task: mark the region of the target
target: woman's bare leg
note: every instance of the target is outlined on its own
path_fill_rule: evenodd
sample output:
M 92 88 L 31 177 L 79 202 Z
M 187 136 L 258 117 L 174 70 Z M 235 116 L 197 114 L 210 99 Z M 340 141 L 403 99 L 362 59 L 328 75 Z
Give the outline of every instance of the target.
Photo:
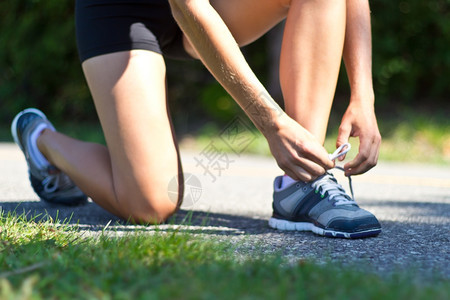
M 134 50 L 130 52 L 120 52 L 99 56 L 86 60 L 83 64 L 83 69 L 90 88 L 106 139 L 107 147 L 72 139 L 62 134 L 45 130 L 38 140 L 38 147 L 49 160 L 64 172 L 89 196 L 98 204 L 118 216 L 138 222 L 162 222 L 176 210 L 177 203 L 169 198 L 168 191 L 169 182 L 176 177 L 180 179 L 182 172 L 166 105 L 165 66 L 162 56 L 152 52 L 140 50 Z
M 345 0 L 211 0 L 211 3 L 226 23 L 239 45 L 245 45 L 255 40 L 287 16 L 280 61 L 280 77 L 287 115 L 294 119 L 315 136 L 320 142 L 324 142 L 328 120 L 333 99 L 342 56 L 345 30 L 346 9 Z M 185 37 L 185 45 L 189 53 L 193 53 L 192 48 Z
M 325 139 L 327 126 L 341 62 L 344 42 L 346 11 L 344 0 L 292 0 L 286 22 L 280 61 L 280 78 L 287 114 L 298 122 L 318 139 L 322 144 Z
M 285 18 L 287 14 L 289 5 L 289 0 L 279 0 L 275 1 L 271 0 L 210 0 L 211 4 L 221 17 L 240 46 L 246 45 L 256 40 Z M 197 54 L 188 40 L 186 36 L 183 36 L 184 47 L 191 56 L 198 58 Z

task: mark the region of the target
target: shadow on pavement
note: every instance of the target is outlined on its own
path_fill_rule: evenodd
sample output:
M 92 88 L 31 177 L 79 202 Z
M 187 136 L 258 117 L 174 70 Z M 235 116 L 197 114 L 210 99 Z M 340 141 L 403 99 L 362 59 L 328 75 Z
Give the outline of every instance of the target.
M 18 202 L 4 202 L 0 204 L 3 212 L 14 212 L 19 215 L 25 214 L 29 220 L 33 218 L 37 221 L 51 219 L 67 224 L 78 225 L 81 230 L 92 231 L 103 231 L 107 225 L 109 229 L 122 232 L 145 231 L 178 231 L 194 233 L 228 235 L 237 235 L 248 234 L 253 235 L 269 233 L 294 234 L 294 232 L 283 232 L 274 230 L 268 227 L 267 217 L 234 215 L 223 213 L 196 211 L 180 210 L 164 224 L 158 225 L 134 225 L 109 213 L 92 202 L 76 207 L 53 205 L 40 201 L 22 201 Z M 412 237 L 424 236 L 427 240 L 433 236 L 435 240 L 440 240 L 437 236 L 445 235 L 450 218 L 450 204 L 444 203 L 410 202 L 398 201 L 376 201 L 372 202 L 365 202 L 364 206 L 382 209 L 387 215 L 376 213 L 384 229 L 381 236 L 390 234 L 399 236 Z M 390 216 L 388 212 L 397 216 L 394 220 Z
M 81 206 L 71 207 L 50 204 L 40 201 L 22 201 L 20 202 L 5 202 L 1 203 L 1 209 L 4 213 L 13 212 L 19 215 L 25 214 L 28 220 L 45 221 L 49 218 L 71 225 L 78 225 L 81 230 L 96 231 L 104 230 L 105 226 L 112 230 L 117 230 L 122 232 L 133 231 L 180 231 L 193 233 L 214 234 L 225 234 L 230 235 L 263 233 L 268 231 L 272 231 L 267 224 L 267 220 L 257 217 L 242 216 L 219 213 L 210 213 L 198 211 L 189 211 L 181 209 L 169 219 L 166 223 L 159 225 L 134 225 L 107 212 L 93 202 L 89 202 Z M 179 225 L 184 225 L 181 229 Z

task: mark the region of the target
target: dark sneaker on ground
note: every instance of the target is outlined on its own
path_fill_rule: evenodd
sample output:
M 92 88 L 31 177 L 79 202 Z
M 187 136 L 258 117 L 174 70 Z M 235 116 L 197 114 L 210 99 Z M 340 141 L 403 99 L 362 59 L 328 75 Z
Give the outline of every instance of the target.
M 55 131 L 55 129 L 42 112 L 34 108 L 30 108 L 21 112 L 14 118 L 11 128 L 12 136 L 23 152 L 27 162 L 30 182 L 34 190 L 42 200 L 56 204 L 61 204 L 73 206 L 86 202 L 87 198 L 84 194 L 72 181 L 69 177 L 54 166 L 50 165 L 38 150 L 35 139 L 40 132 L 47 128 Z
M 352 239 L 369 237 L 378 235 L 381 231 L 381 227 L 375 216 L 369 212 L 360 208 L 356 203 L 337 182 L 332 174 L 327 173 L 310 183 L 296 182 L 281 190 L 282 176 L 277 177 L 274 182 L 273 216 L 269 221 L 269 226 L 276 229 L 285 230 L 311 231 L 317 234 L 329 237 L 348 238 Z

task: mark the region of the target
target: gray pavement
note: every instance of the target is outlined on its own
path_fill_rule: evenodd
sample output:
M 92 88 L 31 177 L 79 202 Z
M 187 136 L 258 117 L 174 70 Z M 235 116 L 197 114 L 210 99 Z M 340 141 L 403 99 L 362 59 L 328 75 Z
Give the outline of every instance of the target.
M 382 223 L 383 231 L 378 237 L 359 240 L 334 239 L 319 237 L 311 233 L 278 231 L 269 228 L 266 223 L 271 214 L 272 179 L 281 173 L 272 158 L 228 154 L 217 157 L 214 163 L 208 164 L 205 153 L 182 151 L 184 172 L 192 174 L 187 185 L 185 204 L 180 212 L 165 225 L 147 227 L 128 225 L 91 202 L 86 205 L 74 208 L 51 206 L 40 201 L 33 192 L 27 179 L 27 168 L 21 152 L 14 144 L 4 143 L 0 145 L 0 205 L 3 211 L 23 211 L 32 216 L 49 215 L 79 226 L 88 233 L 99 233 L 107 224 L 110 231 L 118 234 L 138 230 L 151 232 L 181 230 L 229 241 L 237 245 L 236 255 L 244 257 L 258 253 L 280 253 L 294 264 L 303 259 L 313 259 L 319 262 L 335 261 L 340 264 L 356 266 L 372 272 L 386 274 L 407 268 L 418 278 L 434 279 L 435 274 L 450 279 L 450 167 L 415 164 L 381 163 L 367 174 L 352 178 L 356 199 L 360 206 L 374 213 Z M 336 175 L 343 186 L 347 188 L 347 180 L 337 170 Z

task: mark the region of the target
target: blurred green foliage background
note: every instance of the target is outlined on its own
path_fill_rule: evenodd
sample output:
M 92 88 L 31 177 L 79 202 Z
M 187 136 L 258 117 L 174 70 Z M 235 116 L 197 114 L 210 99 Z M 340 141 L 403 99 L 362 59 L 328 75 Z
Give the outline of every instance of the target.
M 79 63 L 75 40 L 74 13 L 74 1 L 50 0 L 1 0 L 0 5 L 0 126 L 8 126 L 15 114 L 23 108 L 32 106 L 42 109 L 55 121 L 96 121 L 96 114 Z M 441 112 L 449 112 L 450 78 L 450 0 L 416 0 L 402 1 L 378 0 L 371 1 L 373 34 L 373 71 L 377 111 L 388 111 L 418 107 L 430 107 Z M 225 123 L 236 114 L 243 113 L 198 61 L 168 61 L 169 100 L 176 127 L 182 132 L 192 130 L 209 120 Z M 273 40 L 265 36 L 260 40 L 242 50 L 263 83 L 268 84 L 272 73 L 278 71 L 268 62 L 270 53 L 267 49 Z M 344 68 L 342 68 L 336 98 L 347 98 L 349 91 Z

